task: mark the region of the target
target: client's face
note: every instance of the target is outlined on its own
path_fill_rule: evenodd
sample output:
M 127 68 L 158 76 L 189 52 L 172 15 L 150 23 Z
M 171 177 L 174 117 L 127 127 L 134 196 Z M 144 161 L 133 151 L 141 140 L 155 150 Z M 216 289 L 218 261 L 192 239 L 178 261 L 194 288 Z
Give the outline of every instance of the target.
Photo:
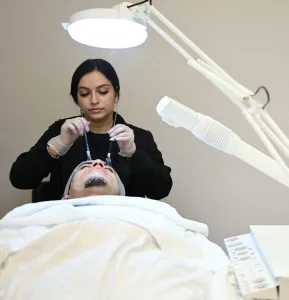
M 106 166 L 104 162 L 99 160 L 85 162 L 84 164 L 80 165 L 72 180 L 69 192 L 69 198 L 78 198 L 91 196 L 102 195 L 119 195 L 120 193 L 119 187 L 116 175 L 114 170 L 110 167 Z

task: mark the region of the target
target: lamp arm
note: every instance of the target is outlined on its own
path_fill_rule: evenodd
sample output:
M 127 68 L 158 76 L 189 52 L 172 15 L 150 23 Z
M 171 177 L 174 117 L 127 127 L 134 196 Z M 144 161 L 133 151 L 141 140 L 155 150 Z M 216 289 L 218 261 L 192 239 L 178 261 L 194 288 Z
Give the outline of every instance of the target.
M 245 93 L 249 94 L 253 94 L 253 92 L 252 92 L 237 82 L 231 77 L 218 65 L 204 52 L 171 22 L 157 10 L 154 6 L 150 5 L 148 5 L 148 7 L 149 11 L 177 36 L 189 47 L 205 62 L 209 65 L 218 73 L 230 82 L 237 87 L 239 87 Z
M 285 172 L 289 176 L 289 170 L 273 143 L 277 146 L 282 153 L 288 158 L 289 156 L 289 139 L 277 124 L 263 108 L 263 104 L 259 100 L 253 99 L 254 93 L 236 81 L 230 76 L 206 54 L 183 33 L 172 23 L 165 17 L 152 5 L 148 4 L 144 4 L 145 9 L 138 12 L 144 20 L 174 48 L 186 59 L 188 65 L 195 69 L 209 80 L 214 85 L 219 89 L 241 110 L 243 115 L 247 121 L 261 140 L 273 158 Z M 196 59 L 150 18 L 150 12 L 169 29 L 186 45 L 198 55 Z

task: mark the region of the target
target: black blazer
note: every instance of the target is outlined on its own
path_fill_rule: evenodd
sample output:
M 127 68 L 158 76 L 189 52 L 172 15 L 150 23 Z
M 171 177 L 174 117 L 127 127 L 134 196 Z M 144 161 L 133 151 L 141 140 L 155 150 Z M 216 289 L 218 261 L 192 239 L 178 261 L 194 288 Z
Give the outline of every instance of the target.
M 10 181 L 15 188 L 22 189 L 35 189 L 41 184 L 42 180 L 50 174 L 49 188 L 46 184 L 46 195 L 44 201 L 48 199 L 53 200 L 61 199 L 67 181 L 74 168 L 82 161 L 86 159 L 85 145 L 83 137 L 79 137 L 74 144 L 66 154 L 58 159 L 51 158 L 47 150 L 47 142 L 52 138 L 60 134 L 61 127 L 66 119 L 55 121 L 28 152 L 21 153 L 13 164 L 10 171 Z M 130 158 L 125 158 L 118 155 L 119 147 L 115 141 L 112 145 L 111 154 L 112 164 L 122 181 L 125 187 L 127 196 L 147 197 L 153 199 L 159 200 L 169 195 L 170 191 L 172 187 L 171 168 L 165 165 L 161 153 L 158 149 L 151 132 L 127 123 L 119 114 L 116 120 L 116 124 L 124 124 L 133 129 L 135 135 L 136 153 Z M 90 150 L 92 155 L 92 159 L 100 159 L 105 160 L 106 155 L 108 150 L 109 140 L 108 134 L 96 134 L 89 132 L 88 139 Z

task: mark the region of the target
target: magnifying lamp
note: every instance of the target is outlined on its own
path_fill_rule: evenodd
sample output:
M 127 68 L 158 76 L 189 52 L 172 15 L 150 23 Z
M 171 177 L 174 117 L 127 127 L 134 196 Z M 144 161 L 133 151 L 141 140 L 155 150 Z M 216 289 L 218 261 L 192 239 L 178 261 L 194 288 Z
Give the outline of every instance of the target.
M 67 30 L 72 39 L 78 42 L 86 45 L 95 47 L 117 49 L 134 47 L 144 43 L 148 35 L 146 26 L 142 19 L 135 18 L 134 12 L 126 7 L 130 3 L 123 3 L 110 9 L 90 9 L 78 12 L 74 14 L 70 17 L 69 23 L 62 23 L 63 27 Z
M 103 48 L 118 49 L 137 46 L 147 41 L 147 24 L 151 27 L 184 57 L 188 65 L 203 75 L 232 101 L 241 111 L 245 118 L 266 147 L 271 156 L 266 155 L 243 141 L 230 129 L 211 118 L 198 113 L 176 101 L 165 96 L 157 106 L 157 112 L 163 120 L 170 125 L 177 127 L 182 127 L 192 132 L 195 136 L 214 148 L 235 156 L 251 165 L 262 172 L 288 187 L 289 187 L 289 170 L 281 155 L 289 159 L 289 139 L 267 112 L 266 107 L 270 100 L 269 94 L 266 88 L 262 86 L 254 93 L 237 82 L 231 77 L 194 43 L 152 5 L 152 1 L 147 0 L 133 4 L 128 2 L 124 2 L 109 9 L 91 9 L 78 12 L 71 17 L 68 23 L 62 23 L 63 27 L 67 30 L 72 39 L 86 45 Z M 153 21 L 153 17 L 157 19 L 183 43 L 190 48 L 194 54 L 190 54 L 181 44 L 175 41 L 169 34 Z M 268 101 L 264 104 L 255 97 L 261 88 L 266 91 Z

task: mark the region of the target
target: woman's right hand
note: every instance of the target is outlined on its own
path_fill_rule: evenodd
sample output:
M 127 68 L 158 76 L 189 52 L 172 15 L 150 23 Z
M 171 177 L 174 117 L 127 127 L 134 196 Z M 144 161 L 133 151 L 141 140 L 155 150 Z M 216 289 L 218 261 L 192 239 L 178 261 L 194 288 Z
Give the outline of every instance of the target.
M 78 118 L 69 119 L 65 121 L 61 128 L 61 130 L 59 138 L 61 143 L 68 146 L 68 145 L 72 145 L 79 136 L 83 136 L 85 129 L 88 133 L 89 129 L 89 124 L 91 123 L 84 118 L 82 117 L 76 117 Z

